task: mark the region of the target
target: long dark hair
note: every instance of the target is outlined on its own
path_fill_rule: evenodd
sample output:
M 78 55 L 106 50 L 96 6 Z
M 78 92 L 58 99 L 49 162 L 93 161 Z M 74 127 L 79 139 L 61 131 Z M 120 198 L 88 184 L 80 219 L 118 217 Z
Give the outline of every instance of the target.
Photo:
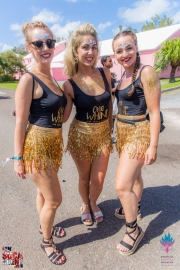
M 138 51 L 136 54 L 136 60 L 133 73 L 132 74 L 132 79 L 131 83 L 132 85 L 131 89 L 128 93 L 128 96 L 132 96 L 135 90 L 135 86 L 134 85 L 136 77 L 137 74 L 140 67 L 140 56 Z M 124 30 L 126 31 L 119 32 L 113 39 L 112 44 L 113 52 L 114 50 L 114 41 L 120 37 L 122 36 L 126 36 L 128 35 L 132 37 L 134 41 L 135 45 L 137 45 L 137 37 L 135 33 L 129 30 Z

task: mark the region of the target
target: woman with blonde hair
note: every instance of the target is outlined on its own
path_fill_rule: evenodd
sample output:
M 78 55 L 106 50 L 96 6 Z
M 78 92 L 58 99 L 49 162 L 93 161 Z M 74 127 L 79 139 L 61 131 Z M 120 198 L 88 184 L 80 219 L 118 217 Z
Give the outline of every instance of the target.
M 52 236 L 61 237 L 65 237 L 65 231 L 60 227 L 53 226 L 54 219 L 56 211 L 62 200 L 62 196 L 60 186 L 58 179 L 58 170 L 61 165 L 63 148 L 62 129 L 62 122 L 64 110 L 67 102 L 63 92 L 57 83 L 53 78 L 50 71 L 50 65 L 54 55 L 55 40 L 51 31 L 43 22 L 38 21 L 24 24 L 22 30 L 26 40 L 26 46 L 28 50 L 34 56 L 34 64 L 31 70 L 22 76 L 17 88 L 15 96 L 16 118 L 16 122 L 14 144 L 14 169 L 17 175 L 24 180 L 26 172 L 38 188 L 36 203 L 40 221 L 40 228 L 39 232 L 43 234 L 43 240 L 41 247 L 46 253 L 52 263 L 57 265 L 65 263 L 66 258 L 62 252 L 56 249 Z M 27 128 L 28 119 L 29 123 Z
M 116 134 L 117 142 L 116 147 L 120 157 L 115 182 L 116 190 L 122 205 L 123 206 L 115 211 L 115 215 L 120 218 L 125 218 L 126 222 L 126 232 L 124 238 L 117 247 L 121 255 L 129 255 L 134 253 L 143 237 L 144 233 L 141 228 L 137 226 L 137 218 L 141 219 L 140 204 L 139 204 L 143 189 L 143 183 L 141 175 L 141 169 L 144 164 L 149 165 L 154 163 L 156 159 L 159 133 L 160 131 L 160 98 L 161 92 L 159 80 L 154 70 L 151 66 L 143 66 L 140 61 L 140 57 L 138 52 L 137 37 L 132 31 L 123 31 L 115 36 L 112 44 L 116 59 L 120 65 L 122 65 L 125 70 L 115 92 L 116 97 L 118 101 L 118 112 Z M 150 124 L 146 119 L 146 112 L 147 108 L 150 116 Z
M 64 91 L 67 98 L 67 104 L 64 115 L 64 123 L 71 113 L 73 102 L 76 108 L 76 114 L 70 126 L 68 138 L 67 148 L 71 155 L 76 165 L 79 175 L 79 192 L 83 203 L 81 209 L 81 221 L 86 225 L 92 225 L 93 222 L 91 214 L 91 210 L 94 220 L 98 223 L 103 221 L 103 215 L 96 203 L 99 196 L 102 190 L 108 163 L 109 155 L 112 148 L 111 139 L 112 115 L 111 88 L 111 76 L 109 70 L 105 68 L 96 68 L 97 59 L 99 51 L 98 43 L 98 38 L 95 28 L 90 24 L 82 24 L 71 36 L 66 49 L 64 61 L 64 72 L 69 78 L 64 84 Z

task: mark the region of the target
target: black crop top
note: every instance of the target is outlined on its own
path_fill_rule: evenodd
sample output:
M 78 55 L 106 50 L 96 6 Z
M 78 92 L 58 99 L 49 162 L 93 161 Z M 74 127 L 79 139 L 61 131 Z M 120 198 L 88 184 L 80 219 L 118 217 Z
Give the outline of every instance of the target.
M 32 99 L 30 109 L 29 122 L 32 124 L 43 127 L 52 128 L 60 128 L 62 127 L 62 123 L 64 111 L 65 107 L 67 103 L 67 100 L 64 94 L 60 96 L 56 94 L 48 88 L 49 87 L 42 82 L 39 78 L 32 73 L 28 72 L 33 78 L 33 93 L 34 91 L 34 80 L 36 80 L 42 88 L 43 92 L 42 96 L 40 98 L 36 99 Z
M 74 92 L 74 98 L 73 102 L 76 107 L 76 113 L 75 118 L 80 121 L 85 122 L 92 123 L 96 123 L 104 121 L 108 118 L 109 114 L 109 103 L 111 99 L 111 95 L 108 82 L 104 72 L 102 68 L 99 68 L 101 74 L 104 82 L 105 88 L 105 90 L 101 95 L 93 96 L 88 95 L 82 91 L 72 79 L 68 79 L 71 84 Z
M 125 115 L 133 116 L 146 114 L 147 106 L 145 98 L 143 89 L 140 85 L 141 81 L 141 73 L 142 71 L 145 66 L 144 65 L 141 69 L 139 76 L 135 81 L 134 86 L 135 86 L 135 90 L 132 96 L 128 96 L 128 92 L 131 90 L 132 84 L 121 90 L 116 89 L 115 94 L 118 104 L 118 114 Z

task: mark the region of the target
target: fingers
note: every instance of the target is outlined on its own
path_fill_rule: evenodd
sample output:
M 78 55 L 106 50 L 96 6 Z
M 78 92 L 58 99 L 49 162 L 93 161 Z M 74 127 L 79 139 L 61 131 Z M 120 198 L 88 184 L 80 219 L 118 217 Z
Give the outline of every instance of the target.
M 26 177 L 24 173 L 16 173 L 16 176 L 18 176 L 22 179 L 26 179 Z

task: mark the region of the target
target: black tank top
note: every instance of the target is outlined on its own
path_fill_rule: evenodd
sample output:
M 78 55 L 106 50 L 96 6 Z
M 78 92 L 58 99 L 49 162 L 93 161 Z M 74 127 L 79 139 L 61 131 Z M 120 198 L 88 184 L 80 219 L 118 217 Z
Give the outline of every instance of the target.
M 143 66 L 140 71 L 140 73 L 138 77 L 135 81 L 134 86 L 135 86 L 135 90 L 132 96 L 128 96 L 128 92 L 131 90 L 132 84 L 121 90 L 116 89 L 115 94 L 118 104 L 118 114 L 125 115 L 133 116 L 146 114 L 147 106 L 145 98 L 143 88 L 139 85 L 141 85 L 141 73 L 143 69 L 146 66 Z
M 71 84 L 74 92 L 74 98 L 73 102 L 76 107 L 76 113 L 75 118 L 80 121 L 84 122 L 93 123 L 97 123 L 105 121 L 108 118 L 109 114 L 109 103 L 111 99 L 111 95 L 108 82 L 104 72 L 102 68 L 99 68 L 101 74 L 104 82 L 105 88 L 105 90 L 101 95 L 93 96 L 88 95 L 82 91 L 72 79 L 68 79 Z
M 62 127 L 62 123 L 64 111 L 65 107 L 67 103 L 67 100 L 64 94 L 60 96 L 56 94 L 52 91 L 36 76 L 32 73 L 28 72 L 33 78 L 33 91 L 34 93 L 34 80 L 36 80 L 42 88 L 43 92 L 42 96 L 40 98 L 36 99 L 32 99 L 30 109 L 29 122 L 32 124 L 43 127 L 52 128 L 60 128 Z M 32 94 L 33 97 L 33 93 Z

